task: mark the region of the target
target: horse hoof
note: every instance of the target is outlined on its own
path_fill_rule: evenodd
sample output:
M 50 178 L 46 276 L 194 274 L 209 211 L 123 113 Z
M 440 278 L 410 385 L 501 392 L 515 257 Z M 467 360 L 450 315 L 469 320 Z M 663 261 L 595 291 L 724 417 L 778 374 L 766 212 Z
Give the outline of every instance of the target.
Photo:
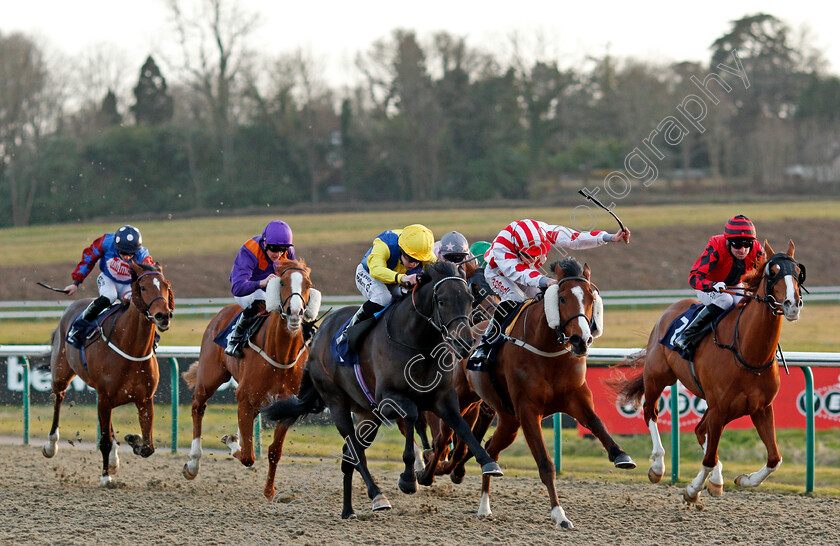
M 106 486 L 110 484 L 112 480 L 112 478 L 108 475 L 103 475 L 101 476 L 100 477 L 100 485 L 102 486 Z
M 482 466 L 482 474 L 487 476 L 500 477 L 504 475 L 498 463 L 494 462 L 489 462 Z
M 379 494 L 373 499 L 372 504 L 372 510 L 375 511 L 386 510 L 390 510 L 392 507 L 390 503 L 387 498 L 383 494 Z
M 622 453 L 615 459 L 614 464 L 616 468 L 623 469 L 636 469 L 636 463 L 626 453 Z
M 450 475 L 450 478 L 453 483 L 458 484 L 462 483 L 465 476 L 466 471 L 464 467 L 458 467 L 454 469 Z
M 567 520 L 562 522 L 558 525 L 562 528 L 566 529 L 570 529 L 574 528 L 574 527 L 571 521 L 570 521 Z
M 742 480 L 746 478 L 748 476 L 745 474 L 741 474 L 736 477 L 734 481 L 735 484 L 741 486 L 742 484 Z
M 434 481 L 434 476 L 433 472 L 427 482 L 424 478 L 425 472 L 415 472 L 415 477 L 418 483 L 423 486 L 427 487 L 432 485 Z
M 341 517 L 343 519 L 357 519 L 357 515 L 352 510 L 348 513 L 342 512 Z
M 648 473 L 648 477 L 651 483 L 658 483 L 662 480 L 663 474 L 659 474 L 655 473 L 652 469 L 649 469 Z
M 182 472 L 184 477 L 188 480 L 194 480 L 198 473 L 198 469 L 194 475 L 188 468 L 188 463 L 184 464 Z
M 692 497 L 689 492 L 687 488 L 684 492 L 684 499 L 688 504 L 692 504 L 696 503 L 700 495 L 696 495 Z
M 716 484 L 709 481 L 706 487 L 706 489 L 711 497 L 720 497 L 723 492 L 723 484 Z
M 57 449 L 53 450 L 52 449 L 52 453 L 48 452 L 47 445 L 43 445 L 45 446 L 42 446 L 42 453 L 44 457 L 48 458 L 52 458 L 55 454 L 57 451 Z
M 417 484 L 415 480 L 404 479 L 402 475 L 401 475 L 398 481 L 398 486 L 401 491 L 406 494 L 412 494 L 416 493 L 417 489 Z
M 432 458 L 434 451 L 433 449 L 427 449 L 423 451 L 423 454 L 424 462 L 428 464 L 428 463 Z
M 264 495 L 265 497 L 268 501 L 272 501 L 276 493 L 275 489 L 272 486 L 269 490 L 269 488 L 265 488 L 264 491 Z

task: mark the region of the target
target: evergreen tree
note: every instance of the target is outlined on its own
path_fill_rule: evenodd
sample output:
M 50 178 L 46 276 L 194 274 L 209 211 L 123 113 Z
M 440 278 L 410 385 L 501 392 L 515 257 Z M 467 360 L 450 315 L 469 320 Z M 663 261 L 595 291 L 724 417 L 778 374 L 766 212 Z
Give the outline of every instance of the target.
M 158 125 L 169 121 L 173 114 L 173 98 L 168 94 L 166 81 L 153 59 L 150 55 L 141 69 L 139 80 L 133 91 L 137 101 L 132 108 L 137 125 Z
M 117 109 L 117 100 L 113 90 L 109 89 L 108 92 L 103 100 L 97 116 L 100 125 L 107 127 L 120 125 L 122 122 L 122 118 Z

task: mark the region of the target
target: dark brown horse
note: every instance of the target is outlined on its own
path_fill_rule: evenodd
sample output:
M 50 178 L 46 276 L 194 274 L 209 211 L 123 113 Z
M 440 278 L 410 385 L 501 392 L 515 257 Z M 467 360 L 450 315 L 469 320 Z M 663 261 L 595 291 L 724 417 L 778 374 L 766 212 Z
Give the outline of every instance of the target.
M 510 337 L 522 343 L 506 342 L 500 347 L 494 369 L 489 372 L 464 371 L 464 381 L 460 381 L 456 372 L 455 380 L 462 410 L 483 399 L 498 415 L 497 428 L 486 446 L 489 455 L 496 461 L 500 452 L 512 443 L 521 427 L 538 467 L 541 479 L 548 491 L 551 508 L 550 516 L 558 527 L 573 527 L 558 501 L 555 485 L 555 470 L 542 435 L 541 422 L 544 417 L 560 412 L 570 415 L 599 439 L 617 468 L 632 469 L 636 465 L 613 439 L 594 410 L 592 394 L 586 382 L 586 355 L 593 339 L 603 333 L 602 308 L 597 288 L 590 282 L 590 268 L 570 258 L 552 265 L 559 283 L 547 290 L 544 298 L 524 307 L 512 326 Z M 490 479 L 484 475 L 479 515 L 490 515 L 489 491 Z
M 332 339 L 354 312 L 353 308 L 345 308 L 326 318 L 315 337 L 298 397 L 277 401 L 262 412 L 266 418 L 291 426 L 300 415 L 321 411 L 326 406 L 345 441 L 341 466 L 344 477 L 344 502 L 342 518 L 354 517 L 351 499 L 353 471 L 358 471 L 364 480 L 373 511 L 391 508 L 391 504 L 374 481 L 367 466 L 365 451 L 375 439 L 378 430 L 385 419 L 402 418 L 407 432 L 403 460 L 405 466 L 398 483 L 400 490 L 408 494 L 416 492 L 414 428 L 420 411 L 433 411 L 467 442 L 485 474 L 502 475 L 500 468 L 474 438 L 459 412 L 456 396 L 451 385 L 452 360 L 466 357 L 473 341 L 469 331 L 469 320 L 472 298 L 465 280 L 453 264 L 446 262 L 435 262 L 425 267 L 420 283 L 409 295 L 393 303 L 383 314 L 367 336 L 359 352 L 359 367 L 337 365 L 330 349 Z M 356 376 L 358 370 L 370 392 L 366 393 Z M 355 426 L 350 412 L 355 414 L 361 422 Z
M 789 321 L 798 320 L 802 303 L 799 286 L 805 279 L 805 269 L 793 259 L 795 245 L 790 240 L 786 253 L 775 254 L 765 241 L 764 249 L 770 257 L 741 279 L 747 294 L 716 327 L 714 333 L 702 339 L 695 351 L 693 364 L 659 343 L 672 321 L 697 300 L 682 300 L 669 306 L 654 326 L 644 353 L 635 357 L 633 363 L 643 367 L 643 372 L 634 378 L 612 384 L 624 401 L 638 404 L 644 394 L 644 419 L 650 430 L 653 446 L 649 479 L 656 484 L 665 472 L 664 451 L 657 428 L 659 398 L 664 388 L 678 380 L 696 397 L 705 399 L 708 407 L 695 429 L 696 436 L 705 453 L 700 473 L 687 487 L 683 497 L 689 502 L 696 502 L 708 476 L 708 491 L 711 496 L 721 496 L 723 489 L 722 465 L 718 457 L 718 445 L 724 427 L 734 419 L 748 414 L 767 450 L 767 463 L 760 471 L 736 477 L 735 483 L 745 487 L 756 487 L 781 464 L 781 458 L 775 436 L 773 401 L 779 391 L 780 381 L 776 352 L 782 325 L 782 315 Z
M 282 260 L 275 265 L 277 278 L 271 280 L 266 288 L 268 317 L 246 347 L 242 360 L 226 355 L 223 348 L 215 343 L 214 339 L 242 308 L 235 304 L 224 307 L 208 324 L 203 337 L 199 359 L 183 376 L 188 385 L 194 389 L 192 406 L 193 436 L 189 461 L 183 467 L 183 475 L 190 480 L 197 476 L 200 467 L 202 422 L 208 400 L 222 384 L 233 378 L 237 381 L 236 395 L 238 406 L 238 433 L 224 436 L 221 440 L 231 449 L 231 454 L 247 466 L 254 465 L 253 422 L 261 407 L 267 405 L 272 398 L 297 394 L 308 352 L 302 331 L 303 319 L 315 319 L 320 305 L 320 293 L 311 287 L 310 270 L 302 260 Z M 264 494 L 270 501 L 275 495 L 275 474 L 288 428 L 281 423 L 276 426 L 273 441 L 268 450 L 269 469 Z
M 69 383 L 77 375 L 97 391 L 100 432 L 99 446 L 103 459 L 103 470 L 99 483 L 106 485 L 111 482 L 111 475 L 117 472 L 119 465 L 116 439 L 112 435 L 111 416 L 113 408 L 132 402 L 137 406 L 142 438 L 133 433 L 124 437 L 136 454 L 147 457 L 155 451 L 152 434 L 154 414 L 153 397 L 159 381 L 159 366 L 154 352 L 155 326 L 161 331 L 168 330 L 174 307 L 174 297 L 170 284 L 163 275 L 161 267 L 131 263 L 131 301 L 104 319 L 97 333 L 86 342 L 84 352 L 66 343 L 65 337 L 76 316 L 90 303 L 91 299 L 79 300 L 70 305 L 61 318 L 58 328 L 53 332 L 51 359 L 52 389 L 55 396 L 53 421 L 48 440 L 41 451 L 45 457 L 53 457 L 58 449 L 60 409 Z

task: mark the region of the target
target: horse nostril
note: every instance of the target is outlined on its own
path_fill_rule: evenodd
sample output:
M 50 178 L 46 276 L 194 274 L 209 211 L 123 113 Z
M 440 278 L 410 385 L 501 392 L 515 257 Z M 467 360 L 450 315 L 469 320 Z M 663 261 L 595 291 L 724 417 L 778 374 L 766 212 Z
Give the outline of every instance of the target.
M 593 343 L 593 338 L 591 335 L 587 340 L 586 345 L 589 346 Z

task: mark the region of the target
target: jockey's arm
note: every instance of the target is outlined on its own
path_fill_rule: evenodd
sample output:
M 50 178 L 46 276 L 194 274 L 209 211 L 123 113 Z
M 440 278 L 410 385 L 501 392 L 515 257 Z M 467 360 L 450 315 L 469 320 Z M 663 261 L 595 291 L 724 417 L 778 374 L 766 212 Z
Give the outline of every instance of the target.
M 588 249 L 603 245 L 613 240 L 614 235 L 604 231 L 576 231 L 564 226 L 540 223 L 545 230 L 549 240 L 556 248 L 564 248 L 580 250 L 584 249 Z
M 367 259 L 367 265 L 371 277 L 386 284 L 396 284 L 401 282 L 404 272 L 396 271 L 388 268 L 387 262 L 390 257 L 390 251 L 386 243 L 377 238 L 373 243 L 373 247 Z M 397 268 L 401 267 L 398 262 Z

